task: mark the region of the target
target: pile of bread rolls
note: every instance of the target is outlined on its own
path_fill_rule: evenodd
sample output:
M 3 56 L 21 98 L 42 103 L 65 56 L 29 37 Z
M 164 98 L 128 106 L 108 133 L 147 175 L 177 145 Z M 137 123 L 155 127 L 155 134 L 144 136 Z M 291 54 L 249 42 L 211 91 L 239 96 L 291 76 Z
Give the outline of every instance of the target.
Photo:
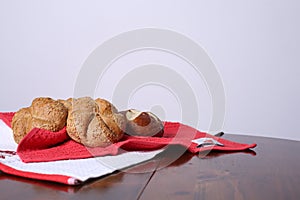
M 161 120 L 151 112 L 143 112 L 133 109 L 119 112 L 115 106 L 107 100 L 99 98 L 95 100 L 89 97 L 74 98 L 70 98 L 66 100 L 56 100 L 46 97 L 40 97 L 34 99 L 29 107 L 18 110 L 15 114 L 12 120 L 12 128 L 14 136 L 14 140 L 18 143 L 34 128 L 39 128 L 55 132 L 61 130 L 66 126 L 66 130 L 71 139 L 88 147 L 105 147 L 121 140 L 124 134 L 139 136 L 145 136 L 149 137 L 154 136 L 162 136 L 164 127 Z

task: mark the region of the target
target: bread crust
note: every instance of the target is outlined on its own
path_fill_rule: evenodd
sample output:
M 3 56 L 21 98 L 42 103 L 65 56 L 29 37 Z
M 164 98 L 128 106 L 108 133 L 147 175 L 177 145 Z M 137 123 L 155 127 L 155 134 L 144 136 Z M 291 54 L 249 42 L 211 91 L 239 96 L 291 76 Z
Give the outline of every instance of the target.
M 67 110 L 71 109 L 73 100 L 73 98 L 68 98 L 67 100 L 61 99 L 58 100 L 58 102 L 62 103 L 67 109 Z
M 30 109 L 28 108 L 21 108 L 21 109 L 17 111 L 13 117 L 12 121 L 11 125 L 12 123 L 13 136 L 16 143 L 19 144 L 20 142 L 31 129 L 31 126 L 29 122 L 31 119 Z
M 127 122 L 125 117 L 122 113 L 118 112 L 117 108 L 111 103 L 105 99 L 97 98 L 95 101 L 97 104 L 99 108 L 99 114 L 100 116 L 108 127 L 112 132 L 116 133 L 116 138 L 113 138 L 113 140 L 115 140 L 122 139 L 117 137 L 118 135 L 121 137 L 125 131 L 126 129 L 126 124 Z

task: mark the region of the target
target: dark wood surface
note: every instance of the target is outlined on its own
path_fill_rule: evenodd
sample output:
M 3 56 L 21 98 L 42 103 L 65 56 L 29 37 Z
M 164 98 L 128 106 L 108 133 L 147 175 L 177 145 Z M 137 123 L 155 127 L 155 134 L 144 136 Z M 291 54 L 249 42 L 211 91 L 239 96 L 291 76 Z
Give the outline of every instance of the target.
M 98 179 L 92 180 L 80 186 L 69 186 L 48 182 L 32 180 L 9 175 L 0 172 L 0 199 L 21 199 L 25 200 L 30 199 L 53 199 L 57 200 L 64 199 L 82 199 L 86 200 L 93 199 L 131 199 L 129 200 L 138 199 L 210 199 L 214 200 L 221 199 L 231 200 L 235 199 L 266 200 L 271 199 L 300 200 L 300 142 L 296 141 L 258 137 L 225 134 L 224 138 L 243 143 L 257 143 L 258 145 L 253 151 L 237 152 L 210 152 L 209 154 L 195 155 L 188 153 L 182 154 L 183 149 L 176 147 L 170 148 L 162 155 L 148 162 L 130 169 L 117 172 L 111 175 Z

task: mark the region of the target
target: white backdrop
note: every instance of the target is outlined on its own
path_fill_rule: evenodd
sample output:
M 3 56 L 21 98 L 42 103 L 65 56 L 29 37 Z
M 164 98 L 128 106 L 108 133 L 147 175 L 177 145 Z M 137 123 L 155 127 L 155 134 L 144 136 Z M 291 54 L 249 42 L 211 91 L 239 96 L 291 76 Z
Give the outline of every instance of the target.
M 140 28 L 151 27 L 171 30 L 185 35 L 203 47 L 215 64 L 222 78 L 226 96 L 226 115 L 223 130 L 235 134 L 256 135 L 300 140 L 300 130 L 299 126 L 300 112 L 299 106 L 300 98 L 299 90 L 300 62 L 300 36 L 299 18 L 300 3 L 296 0 L 258 0 L 176 1 L 172 0 L 164 1 L 78 1 L 74 0 L 50 1 L 7 1 L 1 0 L 0 5 L 0 111 L 15 111 L 22 107 L 29 105 L 33 98 L 40 96 L 50 96 L 54 99 L 72 97 L 77 77 L 83 63 L 94 49 L 110 38 L 124 32 Z M 107 85 L 106 90 L 95 90 L 95 96 L 111 99 L 114 78 L 113 74 L 124 72 L 134 66 L 150 63 L 164 64 L 181 73 L 190 83 L 197 95 L 201 122 L 197 128 L 207 131 L 211 115 L 211 107 L 210 96 L 202 80 L 196 80 L 191 71 L 187 70 L 189 66 L 176 57 L 165 53 L 154 51 L 145 51 L 131 54 L 120 59 L 111 66 L 109 75 L 100 80 L 98 84 Z M 176 110 L 178 102 L 170 95 L 164 94 L 160 88 L 145 88 L 130 99 L 128 106 L 143 109 L 150 109 L 166 120 L 181 120 L 180 112 Z M 158 93 L 164 97 L 157 100 Z

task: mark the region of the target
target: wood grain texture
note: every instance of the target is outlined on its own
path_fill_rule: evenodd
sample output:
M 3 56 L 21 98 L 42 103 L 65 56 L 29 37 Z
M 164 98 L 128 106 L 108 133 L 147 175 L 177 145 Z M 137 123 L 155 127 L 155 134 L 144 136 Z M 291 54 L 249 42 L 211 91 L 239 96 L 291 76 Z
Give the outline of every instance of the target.
M 218 199 L 231 200 L 236 199 L 240 200 L 247 199 L 253 199 L 257 200 L 264 199 L 299 199 L 300 197 L 300 164 L 299 156 L 300 150 L 300 142 L 259 137 L 241 136 L 231 135 L 226 138 L 240 142 L 256 142 L 258 145 L 255 151 L 237 152 L 221 153 L 223 152 L 212 152 L 206 156 L 202 155 L 194 156 L 186 163 L 177 165 L 181 160 L 186 158 L 186 154 L 180 158 L 172 165 L 157 171 L 144 192 L 140 199 L 212 199 L 216 200 Z
M 100 179 L 94 179 L 80 186 L 73 187 L 54 183 L 32 180 L 4 174 L 0 172 L 0 199 L 54 199 L 58 200 L 63 199 L 144 199 L 170 199 L 174 200 L 179 199 L 226 199 L 234 200 L 253 199 L 257 200 L 264 199 L 287 199 L 291 200 L 300 198 L 300 145 L 300 141 L 295 141 L 249 136 L 231 135 L 225 134 L 224 138 L 239 142 L 250 143 L 257 143 L 258 145 L 253 151 L 237 152 L 213 152 L 195 155 L 188 153 L 183 153 L 185 149 L 178 147 L 172 147 L 159 156 L 149 162 L 142 164 L 130 169 L 118 172 Z

